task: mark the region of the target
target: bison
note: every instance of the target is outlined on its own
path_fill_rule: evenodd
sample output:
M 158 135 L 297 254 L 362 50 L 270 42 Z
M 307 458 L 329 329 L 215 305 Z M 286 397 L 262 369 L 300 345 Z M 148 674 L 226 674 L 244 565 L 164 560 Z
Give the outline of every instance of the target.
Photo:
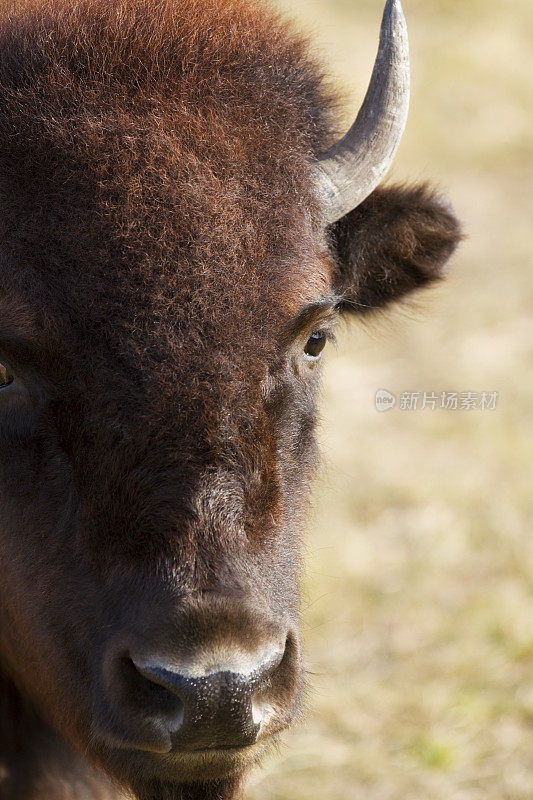
M 3 800 L 91 800 L 124 796 L 148 800 L 227 800 L 238 795 L 244 774 L 301 713 L 304 675 L 298 630 L 300 545 L 311 478 L 318 460 L 314 434 L 321 355 L 340 317 L 365 315 L 439 279 L 461 235 L 450 207 L 426 186 L 378 188 L 397 148 L 406 120 L 409 90 L 407 36 L 400 0 L 387 0 L 378 56 L 365 102 L 351 130 L 339 141 L 336 100 L 305 40 L 273 12 L 243 0 L 4 0 L 0 15 L 0 527 L 0 794 Z

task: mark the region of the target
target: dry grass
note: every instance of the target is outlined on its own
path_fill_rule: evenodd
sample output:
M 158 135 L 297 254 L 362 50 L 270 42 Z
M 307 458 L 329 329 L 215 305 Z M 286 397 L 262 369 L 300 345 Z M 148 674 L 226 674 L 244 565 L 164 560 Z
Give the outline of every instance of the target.
M 533 205 L 533 2 L 524 0 L 404 0 L 411 36 L 414 78 L 411 118 L 393 178 L 436 178 L 450 194 L 469 234 L 447 284 L 411 308 L 363 329 L 354 325 L 343 332 L 338 353 L 329 353 L 322 434 L 326 465 L 318 489 L 309 535 L 304 629 L 313 687 L 306 724 L 286 738 L 286 747 L 250 782 L 249 800 L 531 800 L 533 796 L 533 551 L 529 540 L 533 519 L 533 320 L 533 270 L 530 263 Z M 382 0 L 280 0 L 282 7 L 313 32 L 333 72 L 343 80 L 354 105 L 361 99 L 374 55 Z M 493 390 L 501 393 L 497 411 L 432 411 L 376 413 L 373 392 L 382 387 L 392 391 Z

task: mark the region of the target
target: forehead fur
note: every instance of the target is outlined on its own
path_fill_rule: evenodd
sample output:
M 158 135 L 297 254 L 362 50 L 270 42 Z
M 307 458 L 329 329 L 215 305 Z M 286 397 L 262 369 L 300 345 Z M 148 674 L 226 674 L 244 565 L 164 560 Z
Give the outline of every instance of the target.
M 8 0 L 0 12 L 0 113 L 1 291 L 15 295 L 55 329 L 63 324 L 80 337 L 108 326 L 107 338 L 146 350 L 149 342 L 168 356 L 170 341 L 182 325 L 190 339 L 213 343 L 223 332 L 256 330 L 260 310 L 262 331 L 325 288 L 327 281 L 322 248 L 320 215 L 313 198 L 310 165 L 327 138 L 329 114 L 320 73 L 300 39 L 287 33 L 276 17 L 240 0 L 57 0 Z

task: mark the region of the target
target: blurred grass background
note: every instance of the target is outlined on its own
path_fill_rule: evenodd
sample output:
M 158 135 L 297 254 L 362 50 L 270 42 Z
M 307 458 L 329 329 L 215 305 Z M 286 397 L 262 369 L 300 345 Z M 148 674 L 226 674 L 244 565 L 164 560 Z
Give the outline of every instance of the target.
M 450 195 L 469 237 L 455 258 L 449 281 L 409 307 L 365 325 L 351 324 L 340 331 L 338 352 L 328 352 L 321 434 L 325 462 L 317 488 L 308 537 L 303 626 L 312 685 L 306 722 L 286 737 L 281 753 L 250 779 L 250 800 L 527 800 L 533 799 L 533 516 L 533 265 L 533 3 L 529 0 L 403 0 L 411 37 L 413 81 L 411 115 L 391 180 L 435 180 Z M 313 36 L 324 61 L 346 89 L 346 124 L 363 97 L 375 55 L 383 0 L 278 0 L 278 5 Z M 375 411 L 374 394 L 379 387 L 393 391 L 498 391 L 501 397 L 496 411 Z

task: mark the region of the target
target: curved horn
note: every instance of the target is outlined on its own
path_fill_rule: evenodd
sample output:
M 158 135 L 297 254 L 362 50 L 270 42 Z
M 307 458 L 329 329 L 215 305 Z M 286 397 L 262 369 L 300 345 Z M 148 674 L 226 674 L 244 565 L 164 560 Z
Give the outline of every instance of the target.
M 379 48 L 368 90 L 356 120 L 346 135 L 317 160 L 316 171 L 320 189 L 325 201 L 328 224 L 333 223 L 358 206 L 378 185 L 390 167 L 400 142 L 408 116 L 410 83 L 409 52 L 407 28 L 400 0 L 387 0 L 381 28 Z

